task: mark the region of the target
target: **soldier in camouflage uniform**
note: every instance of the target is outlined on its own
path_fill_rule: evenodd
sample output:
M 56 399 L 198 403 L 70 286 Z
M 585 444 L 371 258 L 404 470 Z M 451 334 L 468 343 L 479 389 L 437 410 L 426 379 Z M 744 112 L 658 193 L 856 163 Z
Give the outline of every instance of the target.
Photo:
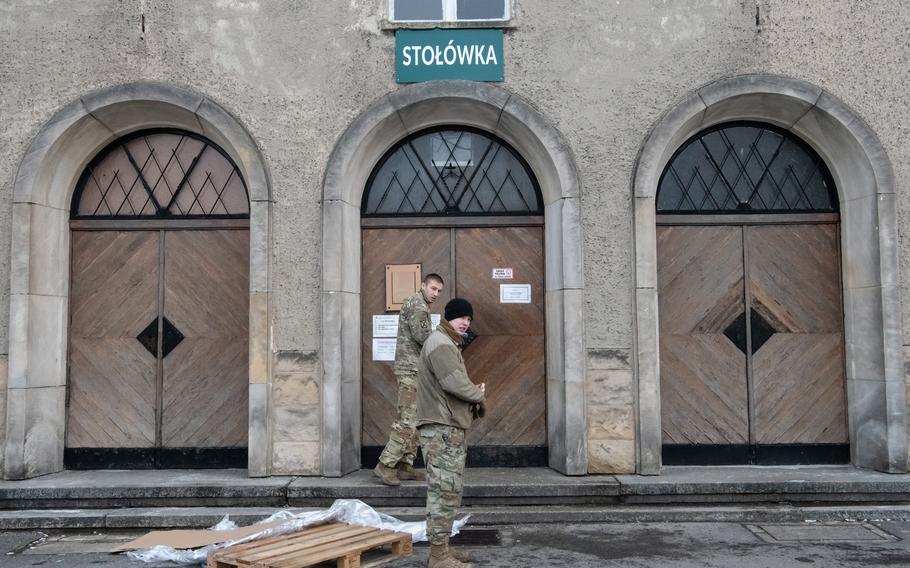
M 398 385 L 398 400 L 397 413 L 388 442 L 383 451 L 374 472 L 384 484 L 398 486 L 401 480 L 413 480 L 424 481 L 427 477 L 413 467 L 418 441 L 416 426 L 417 365 L 422 346 L 432 330 L 428 305 L 436 301 L 444 286 L 442 278 L 437 274 L 432 273 L 425 276 L 419 290 L 405 300 L 400 310 L 394 370 Z
M 473 317 L 473 309 L 466 300 L 456 298 L 446 304 L 444 320 L 424 343 L 418 365 L 417 422 L 423 454 L 427 464 L 427 536 L 431 546 L 428 568 L 456 568 L 473 567 L 466 555 L 450 547 L 449 540 L 456 511 L 461 504 L 466 456 L 466 430 L 475 418 L 483 417 L 484 385 L 475 385 L 468 377 L 461 351 L 464 341 L 464 336 Z

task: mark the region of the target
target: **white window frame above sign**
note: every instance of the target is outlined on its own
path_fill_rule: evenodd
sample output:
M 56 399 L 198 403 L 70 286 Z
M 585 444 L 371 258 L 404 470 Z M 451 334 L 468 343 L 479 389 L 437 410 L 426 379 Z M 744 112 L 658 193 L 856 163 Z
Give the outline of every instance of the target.
M 459 18 L 457 14 L 457 0 L 424 0 L 428 2 L 441 2 L 443 10 L 442 14 L 442 19 L 437 20 L 409 19 L 398 19 L 395 13 L 395 0 L 388 0 L 389 22 L 409 24 L 407 23 L 434 22 L 508 22 L 511 17 L 511 0 L 500 0 L 504 5 L 504 18 L 475 19 Z

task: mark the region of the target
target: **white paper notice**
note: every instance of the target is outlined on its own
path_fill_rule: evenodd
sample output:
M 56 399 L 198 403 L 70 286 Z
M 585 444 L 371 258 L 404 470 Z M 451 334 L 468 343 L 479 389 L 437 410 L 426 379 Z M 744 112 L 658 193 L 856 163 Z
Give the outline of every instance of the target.
M 373 315 L 373 321 L 372 323 L 373 329 L 372 336 L 377 337 L 385 338 L 392 337 L 397 337 L 399 315 Z
M 373 338 L 372 343 L 372 352 L 373 350 L 372 360 L 377 361 L 395 361 L 396 338 Z
M 500 284 L 500 303 L 531 303 L 531 284 Z
M 431 314 L 431 323 L 434 330 L 440 323 L 441 319 L 441 315 L 439 314 Z
M 513 279 L 513 268 L 492 268 L 492 279 Z

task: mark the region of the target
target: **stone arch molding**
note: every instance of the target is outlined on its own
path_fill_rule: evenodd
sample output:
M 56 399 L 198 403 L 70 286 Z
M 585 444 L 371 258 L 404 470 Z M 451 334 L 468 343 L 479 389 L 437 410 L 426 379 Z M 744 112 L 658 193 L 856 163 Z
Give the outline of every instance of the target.
M 639 472 L 647 474 L 659 474 L 661 446 L 655 196 L 660 175 L 675 151 L 688 138 L 703 129 L 730 120 L 757 120 L 783 127 L 811 145 L 827 163 L 836 184 L 841 207 L 842 280 L 844 300 L 848 427 L 853 465 L 888 472 L 907 472 L 906 394 L 903 364 L 900 285 L 898 261 L 895 192 L 892 168 L 880 141 L 870 127 L 841 100 L 819 87 L 797 79 L 768 75 L 744 75 L 717 81 L 697 90 L 661 118 L 644 143 L 634 174 L 635 312 L 636 367 L 639 414 Z
M 428 127 L 451 124 L 479 128 L 503 138 L 527 160 L 540 183 L 545 206 L 545 232 L 547 391 L 549 466 L 568 474 L 585 474 L 587 467 L 585 430 L 583 323 L 583 277 L 579 179 L 574 160 L 563 137 L 542 115 L 521 98 L 497 86 L 465 81 L 436 81 L 409 86 L 385 95 L 360 115 L 342 135 L 329 158 L 323 186 L 322 319 L 323 406 L 322 462 L 324 475 L 338 476 L 360 468 L 361 402 L 360 275 L 361 266 L 360 201 L 370 172 L 384 153 L 403 137 Z
M 62 108 L 41 128 L 22 158 L 14 182 L 12 213 L 12 249 L 10 285 L 9 376 L 3 470 L 5 479 L 20 479 L 58 471 L 63 468 L 69 276 L 69 213 L 72 193 L 81 172 L 95 154 L 113 140 L 132 131 L 154 127 L 176 127 L 198 133 L 216 142 L 231 156 L 245 177 L 251 198 L 250 253 L 250 475 L 267 475 L 269 460 L 267 405 L 269 326 L 270 183 L 266 165 L 254 141 L 237 119 L 212 100 L 188 89 L 167 84 L 142 82 L 121 85 L 90 93 Z

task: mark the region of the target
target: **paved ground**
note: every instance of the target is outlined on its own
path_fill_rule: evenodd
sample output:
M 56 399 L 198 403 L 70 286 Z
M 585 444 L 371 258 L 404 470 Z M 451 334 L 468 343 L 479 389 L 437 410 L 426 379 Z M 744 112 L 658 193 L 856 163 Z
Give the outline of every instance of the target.
M 474 544 L 465 548 L 474 555 L 479 567 L 567 567 L 593 568 L 620 567 L 635 568 L 656 566 L 674 568 L 706 567 L 775 568 L 818 566 L 827 568 L 858 567 L 866 568 L 910 566 L 910 521 L 877 521 L 862 523 L 804 523 L 749 525 L 734 523 L 654 523 L 555 525 L 550 524 L 472 528 L 466 531 L 466 538 Z M 141 531 L 119 532 L 74 531 L 41 533 L 30 531 L 0 532 L 0 564 L 5 568 L 36 566 L 95 567 L 161 567 L 173 564 L 145 564 L 102 552 L 117 542 L 139 535 Z M 388 565 L 403 568 L 424 567 L 428 549 L 418 545 L 413 558 Z

